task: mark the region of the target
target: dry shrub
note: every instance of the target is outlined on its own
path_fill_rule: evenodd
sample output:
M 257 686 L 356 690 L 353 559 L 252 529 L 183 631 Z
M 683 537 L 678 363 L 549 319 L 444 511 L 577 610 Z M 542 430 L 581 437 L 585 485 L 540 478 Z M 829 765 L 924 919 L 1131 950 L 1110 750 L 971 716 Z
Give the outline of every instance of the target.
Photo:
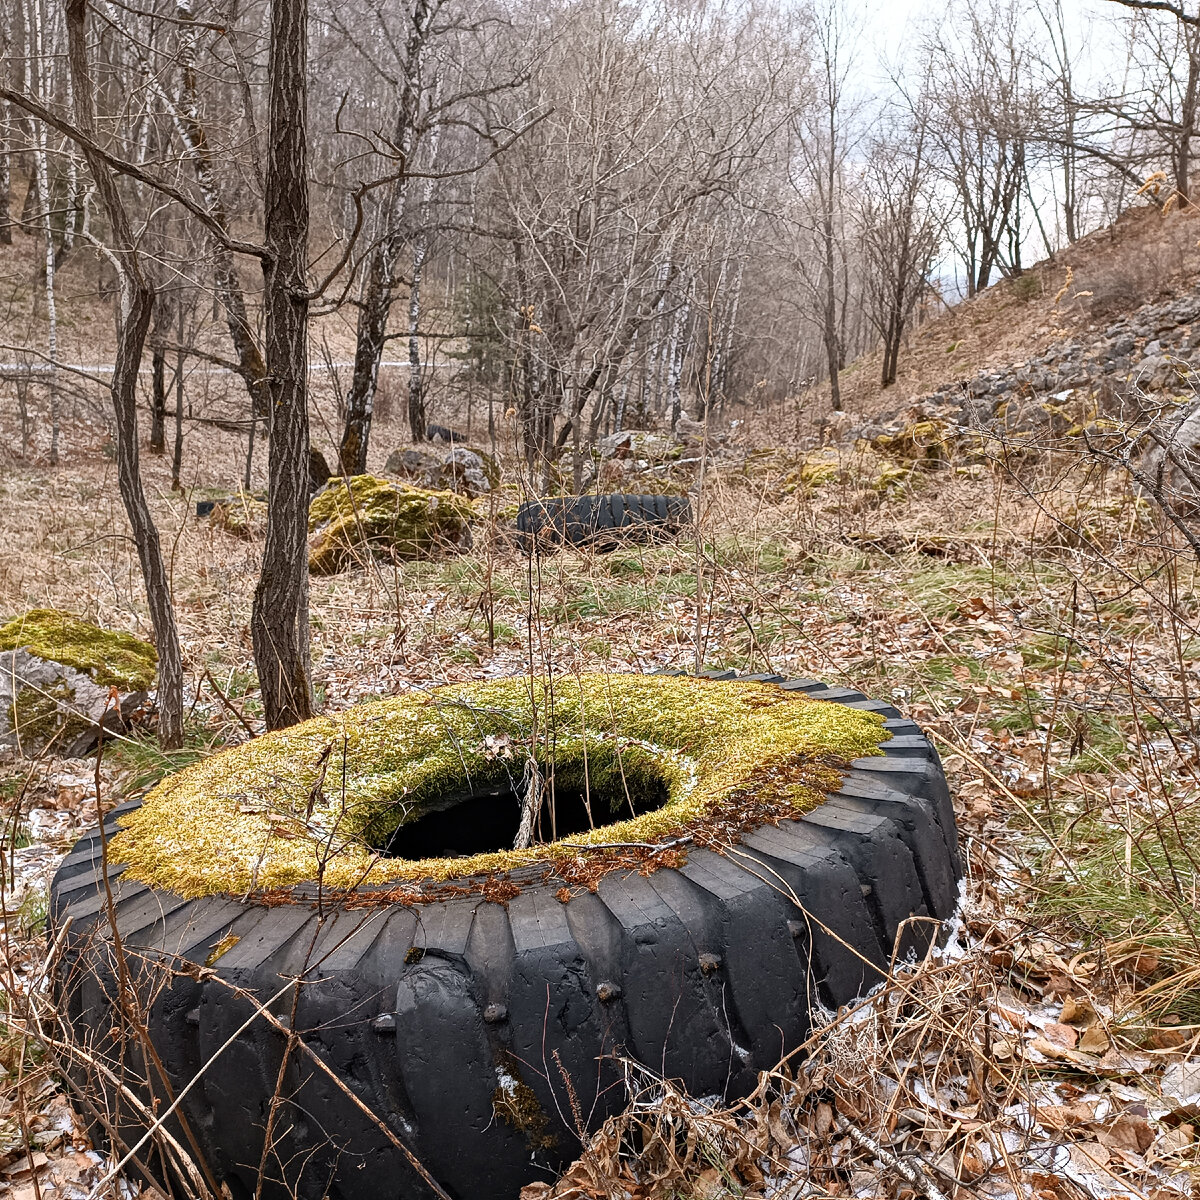
M 1194 1143 L 1146 1120 L 1144 1108 L 1103 1099 L 1103 1078 L 1139 1070 L 1139 1060 L 1119 1047 L 1120 1038 L 1079 970 L 1014 925 L 980 918 L 952 928 L 947 946 L 920 963 L 899 967 L 870 998 L 836 1014 L 825 1013 L 800 1054 L 763 1075 L 754 1094 L 732 1105 L 694 1098 L 635 1064 L 625 1063 L 631 1107 L 605 1124 L 557 1185 L 528 1185 L 521 1200 L 595 1200 L 616 1197 L 662 1200 L 684 1197 L 896 1196 L 934 1199 L 981 1194 L 1076 1199 L 1116 1188 L 1138 1194 L 1157 1184 L 1159 1200 L 1182 1200 L 1190 1188 L 1185 1175 L 1170 1188 L 1174 1168 L 1194 1156 Z M 1073 1084 L 1057 1083 L 1066 1071 L 1076 1079 Z

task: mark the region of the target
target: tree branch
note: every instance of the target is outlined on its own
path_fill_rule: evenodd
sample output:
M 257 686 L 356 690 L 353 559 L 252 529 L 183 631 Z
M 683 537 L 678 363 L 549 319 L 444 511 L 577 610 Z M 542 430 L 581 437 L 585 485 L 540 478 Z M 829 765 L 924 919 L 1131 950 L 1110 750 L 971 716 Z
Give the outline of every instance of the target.
M 179 189 L 136 164 L 121 158 L 102 148 L 97 141 L 73 123 L 61 117 L 32 97 L 22 92 L 0 85 L 0 100 L 6 100 L 36 119 L 41 121 L 72 141 L 85 152 L 98 156 L 114 172 L 142 183 L 179 204 L 199 220 L 212 235 L 232 251 L 254 257 L 266 262 L 270 259 L 269 251 L 263 246 L 232 238 L 202 205 L 198 204 Z

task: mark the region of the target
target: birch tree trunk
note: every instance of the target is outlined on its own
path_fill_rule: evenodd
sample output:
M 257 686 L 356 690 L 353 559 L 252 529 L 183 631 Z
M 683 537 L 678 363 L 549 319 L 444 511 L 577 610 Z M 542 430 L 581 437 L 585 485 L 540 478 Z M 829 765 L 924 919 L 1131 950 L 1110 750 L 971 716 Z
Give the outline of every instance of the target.
M 40 231 L 43 238 L 44 286 L 47 314 L 47 348 L 48 366 L 47 383 L 51 430 L 49 461 L 52 466 L 59 462 L 60 410 L 57 374 L 57 314 L 55 288 L 55 249 L 50 207 L 47 128 L 42 121 L 33 120 L 35 174 L 37 186 Z M 49 68 L 45 52 L 45 37 L 42 0 L 33 0 L 30 33 L 33 82 L 36 97 L 44 105 L 50 104 Z
M 313 716 L 312 700 L 307 549 L 309 430 L 307 403 L 307 328 L 308 324 L 307 251 L 309 224 L 307 121 L 307 0 L 272 0 L 268 76 L 270 80 L 268 148 L 265 182 L 265 257 L 263 262 L 269 407 L 268 514 L 261 572 L 252 607 L 251 634 L 268 729 L 284 728 Z
M 630 345 L 629 356 L 631 366 L 623 375 L 614 414 L 614 432 L 623 431 L 630 384 L 636 362 L 638 333 L 636 331 Z
M 690 319 L 690 299 L 684 299 L 675 315 L 672 326 L 667 357 L 667 398 L 669 405 L 669 426 L 673 430 L 681 414 L 681 385 L 682 369 L 686 346 L 686 335 L 688 323 Z
M 12 245 L 11 212 L 11 199 L 12 173 L 11 169 L 12 153 L 11 149 L 12 141 L 11 109 L 7 101 L 0 104 L 0 244 Z
M 185 353 L 184 304 L 181 289 L 177 296 L 176 315 L 178 336 L 175 370 L 175 382 L 174 440 L 172 462 L 172 491 L 182 491 L 181 474 L 183 443 L 183 418 Z
M 426 419 L 424 388 L 418 333 L 421 303 L 421 286 L 423 269 L 428 252 L 429 237 L 428 228 L 435 181 L 431 174 L 436 168 L 441 127 L 436 125 L 431 133 L 429 158 L 431 175 L 424 181 L 417 221 L 417 232 L 414 240 L 412 274 L 408 318 L 409 387 L 408 392 L 408 414 L 411 436 L 414 443 L 425 439 Z M 434 106 L 439 102 L 440 88 L 435 87 Z

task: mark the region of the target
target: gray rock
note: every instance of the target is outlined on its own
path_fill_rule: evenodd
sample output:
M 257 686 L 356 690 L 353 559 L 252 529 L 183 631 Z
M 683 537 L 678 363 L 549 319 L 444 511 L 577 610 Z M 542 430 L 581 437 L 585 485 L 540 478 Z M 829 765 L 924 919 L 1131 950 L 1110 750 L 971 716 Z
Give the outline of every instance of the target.
M 1162 350 L 1161 342 L 1157 338 L 1148 342 L 1143 348 L 1143 357 L 1146 359 L 1152 358 L 1160 354 Z
M 409 447 L 396 450 L 387 459 L 384 469 L 385 474 L 403 478 L 429 490 L 448 490 L 472 497 L 489 494 L 499 482 L 499 472 L 494 460 L 483 451 L 452 443 L 449 449 L 437 449 L 430 447 Z
M 130 692 L 120 695 L 116 709 L 110 702 L 110 687 L 96 683 L 86 674 L 64 664 L 42 658 L 23 648 L 0 653 L 0 747 L 9 747 L 27 757 L 35 757 L 48 747 L 62 757 L 78 757 L 92 750 L 99 738 L 101 728 L 119 731 L 148 701 L 145 692 Z
M 662 435 L 640 430 L 624 430 L 600 439 L 596 446 L 602 459 L 615 459 L 632 458 L 649 462 L 662 462 L 679 458 L 682 452 L 682 444 L 672 436 Z
M 1109 358 L 1116 358 L 1126 357 L 1133 352 L 1135 345 L 1135 340 L 1130 334 L 1122 334 L 1111 344 Z
M 389 455 L 384 467 L 385 474 L 417 479 L 432 479 L 441 468 L 444 456 L 439 452 L 428 449 L 411 447 L 395 450 Z
M 472 497 L 485 495 L 491 492 L 498 481 L 495 477 L 495 466 L 483 452 L 460 446 L 456 446 L 447 454 L 441 477 L 448 482 L 453 481 L 453 490 Z
M 1162 481 L 1161 495 L 1155 496 L 1153 488 L 1143 488 L 1144 493 L 1164 504 L 1180 515 L 1193 516 L 1200 512 L 1200 490 L 1193 481 L 1200 478 L 1200 401 L 1194 401 L 1185 406 L 1172 424 L 1159 429 L 1157 439 L 1150 438 L 1138 464 L 1147 479 Z

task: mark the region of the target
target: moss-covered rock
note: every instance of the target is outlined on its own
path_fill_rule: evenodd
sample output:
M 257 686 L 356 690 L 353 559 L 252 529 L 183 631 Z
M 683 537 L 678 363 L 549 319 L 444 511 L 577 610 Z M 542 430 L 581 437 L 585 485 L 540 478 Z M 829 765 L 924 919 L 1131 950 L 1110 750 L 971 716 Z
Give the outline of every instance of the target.
M 0 651 L 24 649 L 41 658 L 64 664 L 90 676 L 96 683 L 130 691 L 147 690 L 153 685 L 157 669 L 157 653 L 151 644 L 127 633 L 107 630 L 60 610 L 41 608 L 32 610 L 0 626 Z
M 460 549 L 470 544 L 469 523 L 474 511 L 469 501 L 450 492 L 428 491 L 365 474 L 348 479 L 335 478 L 311 500 L 309 519 L 309 567 L 314 574 L 330 574 L 364 562 L 370 554 L 396 559 L 417 558 L 436 550 Z
M 214 755 L 163 781 L 127 819 L 111 853 L 127 864 L 127 877 L 190 896 L 287 888 L 319 877 L 331 889 L 498 874 L 541 861 L 561 874 L 586 856 L 588 869 L 603 871 L 604 857 L 616 846 L 641 845 L 685 835 L 701 844 L 724 845 L 745 828 L 794 815 L 818 804 L 849 760 L 876 753 L 886 735 L 876 715 L 787 693 L 770 684 L 633 675 L 588 675 L 547 683 L 516 679 L 452 686 L 376 701 L 279 731 Z M 511 829 L 491 851 L 450 858 L 383 857 L 380 848 L 403 855 L 406 832 L 424 817 L 453 809 L 470 795 L 512 804 L 533 759 L 548 787 L 590 797 L 591 826 L 565 839 L 513 850 Z
M 836 449 L 828 449 L 805 456 L 798 471 L 799 482 L 807 490 L 814 491 L 839 479 L 844 473 L 844 468 Z
M 107 630 L 56 609 L 42 608 L 32 610 L 0 626 L 0 742 L 31 754 L 53 743 L 58 753 L 68 755 L 82 753 L 94 742 L 100 721 L 112 724 L 128 719 L 145 701 L 145 694 L 154 684 L 158 659 L 153 646 L 129 634 Z M 116 690 L 120 712 L 112 704 L 112 690 Z
M 248 539 L 260 538 L 265 534 L 268 510 L 266 495 L 241 492 L 215 501 L 209 511 L 209 520 L 212 525 L 236 536 Z
M 878 450 L 907 462 L 926 464 L 935 464 L 947 461 L 951 454 L 951 445 L 946 421 L 934 418 L 917 420 L 903 426 L 897 432 L 880 434 L 872 439 L 872 445 Z

